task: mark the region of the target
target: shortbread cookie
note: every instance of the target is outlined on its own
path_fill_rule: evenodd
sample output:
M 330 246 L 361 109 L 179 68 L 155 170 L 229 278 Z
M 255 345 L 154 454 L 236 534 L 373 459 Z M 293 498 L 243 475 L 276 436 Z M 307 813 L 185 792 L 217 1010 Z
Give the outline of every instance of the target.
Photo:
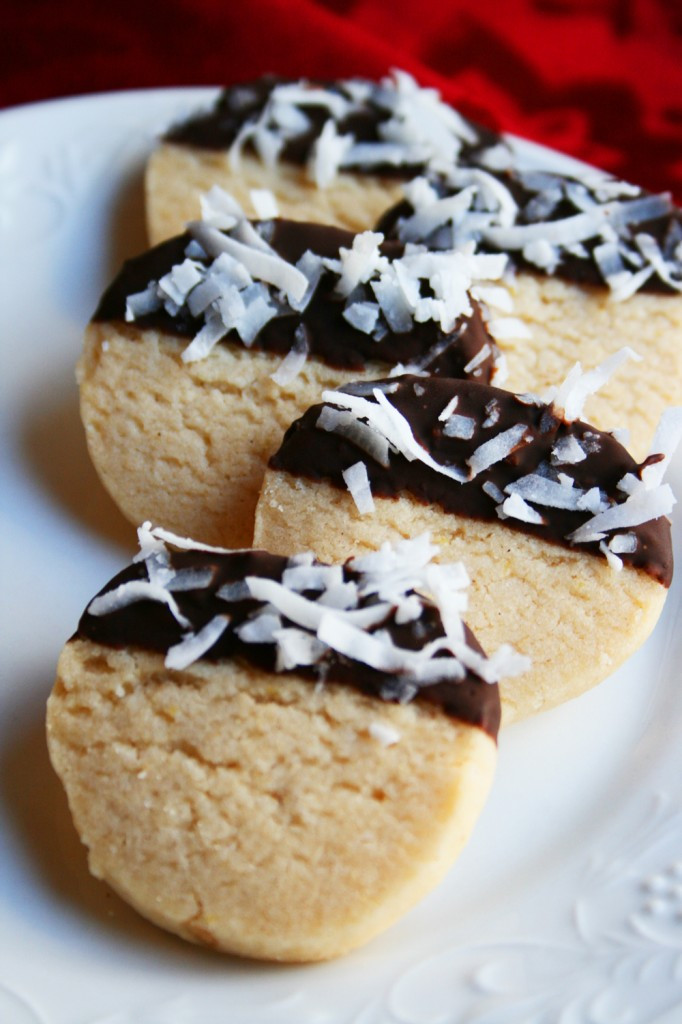
M 575 419 L 591 381 L 582 379 L 558 390 L 555 406 L 471 382 L 404 377 L 397 381 L 350 386 L 329 394 L 291 427 L 270 464 L 257 509 L 255 543 L 283 553 L 308 547 L 324 560 L 341 560 L 347 551 L 363 552 L 428 530 L 447 560 L 463 560 L 473 579 L 468 619 L 484 646 L 496 646 L 502 637 L 531 658 L 534 668 L 520 679 L 502 684 L 503 721 L 510 722 L 562 702 L 598 683 L 634 652 L 649 634 L 663 606 L 673 567 L 668 513 L 675 499 L 661 477 L 680 428 L 679 410 L 664 424 L 657 453 L 640 466 L 613 437 Z
M 434 248 L 476 243 L 478 250 L 506 253 L 513 271 L 506 278 L 515 314 L 527 328 L 527 336 L 502 341 L 509 374 L 505 386 L 513 390 L 541 391 L 562 378 L 576 361 L 593 366 L 627 343 L 643 358 L 640 364 L 630 364 L 603 392 L 592 397 L 585 408 L 589 421 L 605 430 L 620 425 L 631 430 L 631 450 L 640 458 L 648 448 L 663 409 L 682 402 L 682 212 L 665 196 L 657 196 L 588 168 L 580 177 L 521 170 L 513 164 L 503 171 L 459 167 L 431 180 L 417 179 L 405 187 L 405 200 L 381 218 L 377 227 L 388 236 Z
M 91 603 L 61 655 L 47 719 L 50 756 L 66 790 L 75 825 L 89 852 L 90 869 L 153 922 L 192 941 L 245 956 L 290 961 L 320 960 L 345 953 L 385 929 L 443 877 L 471 831 L 493 777 L 499 716 L 498 673 L 525 667 L 507 650 L 488 660 L 459 617 L 463 582 L 462 567 L 429 564 L 434 551 L 426 538 L 337 567 L 322 566 L 306 555 L 289 559 L 252 551 L 230 552 L 195 548 L 164 532 L 144 530 L 143 558 L 115 577 Z
M 430 168 L 448 166 L 455 161 L 481 161 L 489 150 L 505 145 L 498 135 L 472 124 L 440 99 L 436 90 L 419 88 L 408 74 L 396 72 L 380 82 L 356 79 L 327 84 L 283 80 L 272 76 L 226 89 L 212 108 L 171 129 L 149 160 L 146 178 L 146 198 L 149 238 L 153 244 L 180 233 L 188 221 L 199 218 L 201 195 L 217 184 L 234 195 L 251 216 L 263 217 L 259 192 L 274 193 L 281 217 L 337 224 L 357 232 L 369 228 L 383 211 L 401 198 L 400 183 Z
M 382 237 L 371 233 L 355 236 L 341 229 L 279 220 L 252 225 L 225 195 L 216 218 L 234 226 L 224 232 L 206 222 L 129 262 L 106 292 L 88 329 L 78 371 L 82 415 L 90 455 L 102 480 L 125 516 L 135 523 L 151 518 L 203 541 L 236 547 L 250 544 L 256 501 L 267 459 L 291 421 L 328 389 L 351 379 L 377 377 L 409 367 L 420 372 L 491 379 L 499 353 L 485 325 L 478 302 L 470 296 L 502 271 L 504 257 L 405 252 L 402 243 L 379 244 Z M 416 296 L 413 311 L 401 299 L 398 277 Z M 446 283 L 445 294 L 439 295 L 439 281 Z

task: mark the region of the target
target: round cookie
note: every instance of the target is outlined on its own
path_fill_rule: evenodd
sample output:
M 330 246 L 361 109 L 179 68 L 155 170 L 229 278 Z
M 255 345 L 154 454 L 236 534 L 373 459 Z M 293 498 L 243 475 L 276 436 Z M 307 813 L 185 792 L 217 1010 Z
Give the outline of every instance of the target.
M 348 394 L 325 394 L 327 406 L 315 406 L 290 428 L 267 473 L 257 509 L 254 543 L 282 552 L 308 547 L 324 560 L 340 560 L 346 551 L 365 552 L 385 542 L 429 532 L 447 560 L 462 560 L 473 578 L 467 619 L 486 648 L 506 640 L 532 659 L 532 669 L 521 677 L 501 684 L 503 723 L 510 723 L 576 696 L 608 676 L 648 637 L 663 607 L 673 566 L 668 519 L 673 496 L 659 478 L 666 459 L 642 469 L 613 438 L 577 421 L 567 425 L 550 407 L 475 383 L 405 377 L 398 382 L 379 382 L 384 410 L 389 403 L 394 411 L 388 449 L 377 440 L 387 426 L 376 418 L 377 403 L 368 386 L 343 388 Z M 358 446 L 348 434 L 347 423 L 332 416 L 351 412 L 375 431 Z M 347 488 L 344 473 L 360 463 L 373 497 L 368 501 L 366 487 Z M 601 529 L 599 516 L 614 508 L 608 525 Z M 323 408 L 337 411 L 319 427 Z
M 251 193 L 266 190 L 275 196 L 281 217 L 336 224 L 357 232 L 371 227 L 384 210 L 402 198 L 401 183 L 430 166 L 448 165 L 454 160 L 480 159 L 489 148 L 504 145 L 499 136 L 472 124 L 443 102 L 434 89 L 421 89 L 405 72 L 396 72 L 379 82 L 355 79 L 328 84 L 278 79 L 272 76 L 225 89 L 212 108 L 171 129 L 148 160 L 145 185 L 148 232 L 152 245 L 181 232 L 187 223 L 200 215 L 200 196 L 216 184 L 235 196 L 250 216 L 263 216 Z
M 455 296 L 456 307 L 442 313 L 445 302 L 429 297 L 433 313 L 417 322 L 404 309 L 394 331 L 369 286 L 387 280 L 398 264 L 407 273 L 419 255 L 403 256 L 402 242 L 381 247 L 379 235 L 354 236 L 340 229 L 279 220 L 254 227 L 238 213 L 233 230 L 222 232 L 206 223 L 196 224 L 194 236 L 180 236 L 128 262 L 103 297 L 87 332 L 78 368 L 81 414 L 91 458 L 106 488 L 130 522 L 153 519 L 208 543 L 240 547 L 251 543 L 254 511 L 266 463 L 289 423 L 328 389 L 351 379 L 381 377 L 400 363 L 420 365 L 428 372 L 489 378 L 495 368 L 496 348 L 477 305 L 465 291 L 483 274 L 501 271 L 500 258 L 442 255 L 463 287 Z M 312 293 L 302 307 L 300 292 L 286 305 L 281 288 L 301 286 Z M 411 278 L 419 291 L 416 270 Z
M 239 955 L 286 961 L 318 960 L 344 954 L 389 926 L 445 874 L 470 833 L 490 787 L 495 764 L 499 698 L 496 685 L 459 666 L 463 679 L 453 678 L 454 657 L 423 657 L 415 648 L 417 635 L 444 638 L 438 610 L 427 600 L 410 597 L 410 586 L 425 573 L 424 544 L 418 541 L 405 561 L 408 579 L 397 579 L 400 563 L 385 552 L 364 572 L 321 568 L 336 575 L 317 581 L 311 559 L 276 559 L 261 552 L 169 551 L 157 542 L 144 559 L 118 576 L 91 604 L 61 656 L 47 717 L 50 757 L 66 789 L 76 828 L 88 848 L 90 869 L 153 922 L 190 940 Z M 416 667 L 382 671 L 326 645 L 297 620 L 297 606 L 273 641 L 272 605 L 253 597 L 259 585 L 280 588 L 272 599 L 288 609 L 292 599 L 330 619 L 333 632 L 342 623 L 374 646 L 386 651 L 383 628 L 396 640 L 389 656 L 417 662 L 432 684 L 421 689 Z M 361 591 L 381 579 L 413 618 L 399 627 L 390 608 L 377 631 L 376 599 Z M 469 635 L 468 655 L 491 675 L 493 668 Z M 211 647 L 205 633 L 226 610 L 230 618 Z M 342 583 L 358 586 L 359 599 L 340 601 Z M 303 663 L 276 673 L 276 659 L 297 660 Z M 283 585 L 287 572 L 314 578 Z M 357 623 L 374 606 L 374 625 Z M 191 617 L 189 633 L 176 617 Z M 130 595 L 130 588 L 142 585 L 147 592 Z

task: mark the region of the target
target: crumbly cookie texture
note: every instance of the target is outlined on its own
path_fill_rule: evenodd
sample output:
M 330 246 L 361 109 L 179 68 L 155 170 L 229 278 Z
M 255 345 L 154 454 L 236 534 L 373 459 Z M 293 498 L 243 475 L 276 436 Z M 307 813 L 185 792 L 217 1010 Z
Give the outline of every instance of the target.
M 469 835 L 493 778 L 496 742 L 482 730 L 459 723 L 424 703 L 386 704 L 334 683 L 320 688 L 295 676 L 276 679 L 245 664 L 197 662 L 182 671 L 165 669 L 162 655 L 131 649 L 117 650 L 79 639 L 65 645 L 48 708 L 48 740 L 52 761 L 66 788 L 76 827 L 89 852 L 90 868 L 150 920 L 184 938 L 228 952 L 267 959 L 293 961 L 321 960 L 344 953 L 374 937 L 440 880 Z M 400 737 L 387 745 L 376 736 Z
M 87 328 L 83 353 L 77 368 L 82 416 L 90 456 L 103 482 L 124 515 L 134 524 L 150 519 L 203 542 L 233 547 L 250 545 L 256 503 L 267 460 L 289 424 L 327 388 L 333 388 L 353 378 L 368 379 L 382 375 L 382 366 L 369 364 L 364 373 L 334 369 L 312 359 L 307 361 L 296 378 L 284 386 L 270 379 L 283 359 L 275 354 L 247 350 L 233 343 L 221 343 L 203 360 L 184 364 L 180 356 L 188 341 L 148 329 L 141 332 L 135 325 L 94 323 Z
M 542 393 L 555 382 L 564 378 L 575 363 L 580 362 L 584 368 L 596 365 L 626 344 L 643 359 L 622 365 L 602 390 L 588 399 L 585 406 L 585 419 L 600 429 L 626 428 L 631 434 L 626 446 L 638 460 L 648 452 L 657 422 L 667 407 L 682 404 L 682 296 L 640 292 L 621 302 L 614 301 L 606 288 L 586 285 L 580 286 L 555 278 L 520 271 L 508 279 L 507 285 L 512 295 L 515 315 L 530 329 L 528 338 L 497 340 L 506 357 L 509 376 L 504 386 L 513 391 Z
M 216 184 L 234 196 L 249 217 L 258 217 L 251 195 L 252 190 L 264 189 L 274 194 L 281 217 L 338 225 L 354 231 L 370 229 L 384 211 L 402 198 L 402 182 L 393 178 L 340 171 L 331 188 L 319 188 L 309 176 L 305 167 L 282 162 L 273 170 L 248 153 L 241 154 L 238 172 L 231 166 L 228 152 L 198 149 L 163 141 L 148 160 L 145 182 L 147 228 L 150 244 L 154 245 L 183 231 L 187 223 L 200 217 L 200 198 Z
M 324 481 L 313 482 L 282 471 L 268 470 L 257 508 L 254 544 L 283 554 L 310 547 L 321 560 L 333 561 L 380 547 L 383 542 L 417 536 L 428 530 L 444 561 L 463 561 L 471 578 L 467 621 L 485 649 L 492 649 L 507 641 L 532 660 L 532 668 L 517 679 L 501 680 L 502 721 L 505 725 L 552 707 L 581 694 L 607 677 L 643 643 L 656 623 L 668 591 L 643 571 L 626 568 L 616 573 L 604 559 L 508 529 L 503 523 L 485 522 L 447 514 L 434 505 L 421 504 L 407 496 L 391 499 L 374 498 L 374 513 L 361 516 L 351 495 Z

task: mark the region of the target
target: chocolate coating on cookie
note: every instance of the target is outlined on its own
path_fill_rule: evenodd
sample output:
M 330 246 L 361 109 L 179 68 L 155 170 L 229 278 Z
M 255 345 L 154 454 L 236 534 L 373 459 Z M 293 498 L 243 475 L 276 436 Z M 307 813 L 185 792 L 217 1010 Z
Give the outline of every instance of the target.
M 282 582 L 285 571 L 301 567 L 301 561 L 260 551 L 223 552 L 193 550 L 169 552 L 163 570 L 170 577 L 177 577 L 167 585 L 175 603 L 174 611 L 163 601 L 151 598 L 138 599 L 93 615 L 96 599 L 128 584 L 149 581 L 147 563 L 139 560 L 118 574 L 101 591 L 82 616 L 75 636 L 113 647 L 138 647 L 162 653 L 181 643 L 189 631 L 199 632 L 218 616 L 229 620 L 217 639 L 200 657 L 215 662 L 236 658 L 243 659 L 275 677 L 284 671 L 278 663 L 278 649 L 275 640 L 244 639 L 243 627 L 268 612 L 267 603 L 250 595 L 246 579 L 251 577 Z M 332 682 L 353 686 L 361 692 L 385 700 L 402 702 L 412 698 L 434 704 L 454 718 L 480 728 L 495 738 L 499 727 L 500 711 L 498 684 L 483 681 L 473 670 L 463 670 L 461 679 L 440 678 L 437 670 L 428 685 L 414 685 L 409 675 L 379 670 L 329 648 L 312 664 L 298 664 L 290 671 L 316 682 Z M 416 652 L 445 636 L 439 611 L 421 597 L 419 614 L 408 621 L 397 621 L 396 608 L 388 608 L 367 631 L 371 635 L 389 634 L 391 643 L 402 649 Z M 361 574 L 347 566 L 337 568 L 340 583 L 352 585 L 361 580 Z M 369 609 L 381 603 L 376 594 L 360 595 L 355 610 Z M 469 630 L 464 626 L 464 638 L 468 648 L 480 655 L 483 651 Z M 321 588 L 311 587 L 301 595 L 315 601 Z M 297 625 L 282 616 L 281 629 Z
M 433 205 L 432 214 L 421 222 L 410 197 L 385 212 L 376 227 L 387 236 L 445 248 L 474 240 L 480 252 L 505 253 L 513 266 L 526 271 L 547 273 L 582 285 L 611 287 L 618 298 L 625 298 L 635 290 L 666 294 L 682 291 L 682 211 L 674 205 L 668 195 L 658 195 L 595 172 L 583 179 L 548 171 L 527 171 L 513 164 L 502 170 L 488 169 L 475 175 L 456 170 L 449 176 L 433 176 L 427 181 L 435 202 L 473 191 L 469 209 L 458 209 L 455 222 L 437 217 Z M 414 200 L 423 212 L 424 208 L 414 192 Z
M 294 80 L 270 75 L 253 81 L 224 89 L 211 110 L 196 115 L 173 127 L 165 134 L 165 141 L 210 150 L 228 150 L 239 138 L 244 129 L 261 122 L 278 141 L 278 158 L 290 164 L 304 165 L 309 159 L 326 124 L 333 120 L 336 134 L 353 137 L 354 143 L 370 145 L 387 141 L 382 132 L 393 115 L 397 97 L 394 83 L 389 80 L 379 83 L 358 79 L 347 81 Z M 411 155 L 406 145 L 404 155 L 396 156 L 395 149 L 391 159 L 367 161 L 360 156 L 348 159 L 344 169 L 408 179 L 425 169 L 428 160 Z M 461 117 L 461 149 L 458 157 L 464 162 L 475 161 L 485 149 L 500 142 L 501 136 Z M 297 112 L 297 124 L 283 128 L 276 117 L 268 118 L 268 105 L 287 95 L 287 88 L 298 90 L 304 99 L 291 103 Z M 305 93 L 318 93 L 326 95 L 327 102 L 305 100 Z M 250 138 L 247 145 L 254 146 Z
M 580 421 L 566 422 L 553 407 L 531 396 L 520 396 L 475 382 L 405 376 L 397 380 L 347 386 L 325 396 L 328 404 L 313 406 L 289 428 L 278 451 L 270 458 L 270 468 L 313 479 L 323 479 L 345 490 L 344 470 L 361 460 L 365 464 L 373 496 L 389 499 L 406 493 L 419 502 L 434 504 L 455 515 L 503 522 L 512 529 L 521 530 L 551 542 L 612 558 L 644 571 L 667 587 L 671 583 L 673 562 L 669 520 L 663 515 L 601 529 L 598 514 L 628 503 L 634 489 L 643 490 L 642 472 L 657 460 L 655 455 L 639 465 L 613 436 Z M 372 442 L 351 436 L 351 432 L 320 420 L 324 408 L 346 410 L 353 404 L 356 418 L 381 433 L 374 416 L 378 393 L 403 420 L 398 429 L 411 435 L 409 457 L 390 439 L 383 459 L 372 453 Z M 355 397 L 344 404 L 344 393 Z
M 367 333 L 355 327 L 343 316 L 348 301 L 335 291 L 339 275 L 325 269 L 310 300 L 303 311 L 297 312 L 285 307 L 264 325 L 251 345 L 254 349 L 285 354 L 296 344 L 297 334 L 303 327 L 307 353 L 334 367 L 360 371 L 369 362 L 382 361 L 391 366 L 406 364 L 430 374 L 455 377 L 472 377 L 486 382 L 491 379 L 499 352 L 484 323 L 479 305 L 472 301 L 472 314 L 458 319 L 452 331 L 444 332 L 437 321 L 413 322 L 408 331 L 394 331 L 379 318 L 380 330 Z M 156 282 L 186 259 L 186 252 L 192 240 L 188 233 L 171 239 L 126 262 L 118 275 L 102 296 L 93 318 L 97 322 L 126 321 L 126 303 L 129 296 L 144 290 L 152 280 Z M 336 259 L 341 248 L 352 248 L 354 233 L 334 226 L 277 219 L 256 224 L 259 233 L 279 256 L 294 266 L 307 251 L 323 258 Z M 163 306 L 150 313 L 136 317 L 135 323 L 140 329 L 156 328 L 181 337 L 192 338 L 202 329 L 203 316 L 193 316 L 185 304 L 170 312 Z M 390 241 L 380 245 L 380 252 L 390 260 L 399 259 L 405 250 L 402 242 Z M 357 299 L 375 300 L 367 285 L 359 285 Z M 209 267 L 213 260 L 194 255 L 193 260 Z M 239 343 L 237 333 L 232 329 L 225 339 Z M 484 359 L 475 359 L 480 352 L 486 352 Z

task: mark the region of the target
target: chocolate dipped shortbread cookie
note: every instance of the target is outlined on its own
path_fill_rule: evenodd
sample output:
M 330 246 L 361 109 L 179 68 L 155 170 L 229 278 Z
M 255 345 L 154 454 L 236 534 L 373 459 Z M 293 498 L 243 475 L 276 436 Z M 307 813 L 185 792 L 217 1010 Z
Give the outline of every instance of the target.
M 46 719 L 51 760 L 65 787 L 76 827 L 88 850 L 90 869 L 151 921 L 191 941 L 245 956 L 288 961 L 320 960 L 347 952 L 385 929 L 442 878 L 470 834 L 491 783 L 496 759 L 500 673 L 524 670 L 524 661 L 506 648 L 487 659 L 460 617 L 467 577 L 461 567 L 432 564 L 434 549 L 425 537 L 349 561 L 345 566 L 325 566 L 304 555 L 288 558 L 257 551 L 212 550 L 144 526 L 141 555 L 91 601 L 61 656 Z
M 662 609 L 673 569 L 668 515 L 675 499 L 662 476 L 682 425 L 678 409 L 664 419 L 651 456 L 639 465 L 613 436 L 578 420 L 583 400 L 605 374 L 573 375 L 556 393 L 553 404 L 472 382 L 411 377 L 346 387 L 330 394 L 292 425 L 271 461 L 257 509 L 255 543 L 283 553 L 310 547 L 321 559 L 334 560 L 428 531 L 448 560 L 462 560 L 473 578 L 468 619 L 484 646 L 496 646 L 503 637 L 532 659 L 533 667 L 523 678 L 501 685 L 503 721 L 509 722 L 563 702 L 603 680 L 646 639 Z
M 500 354 L 486 326 L 491 298 L 487 285 L 503 271 L 504 257 L 428 252 L 367 232 L 357 236 L 336 227 L 281 220 L 250 223 L 229 196 L 214 193 L 210 219 L 193 224 L 189 233 L 170 240 L 127 263 L 102 298 L 87 332 L 78 372 L 82 416 L 89 451 L 99 475 L 125 516 L 136 524 L 150 518 L 202 541 L 236 547 L 250 544 L 255 506 L 266 462 L 288 425 L 326 390 L 352 379 L 378 377 L 405 370 L 491 380 Z
M 379 215 L 402 197 L 400 184 L 429 169 L 444 169 L 456 162 L 478 162 L 505 144 L 498 135 L 473 124 L 441 100 L 436 90 L 420 88 L 408 74 L 397 71 L 379 82 L 357 79 L 328 82 L 293 81 L 271 76 L 225 89 L 210 109 L 201 111 L 169 130 L 149 160 L 146 178 L 146 197 L 149 238 L 153 244 L 183 231 L 187 222 L 199 216 L 201 195 L 217 184 L 234 195 L 252 217 L 272 216 L 270 193 L 282 217 L 336 224 L 357 232 L 371 227 Z

